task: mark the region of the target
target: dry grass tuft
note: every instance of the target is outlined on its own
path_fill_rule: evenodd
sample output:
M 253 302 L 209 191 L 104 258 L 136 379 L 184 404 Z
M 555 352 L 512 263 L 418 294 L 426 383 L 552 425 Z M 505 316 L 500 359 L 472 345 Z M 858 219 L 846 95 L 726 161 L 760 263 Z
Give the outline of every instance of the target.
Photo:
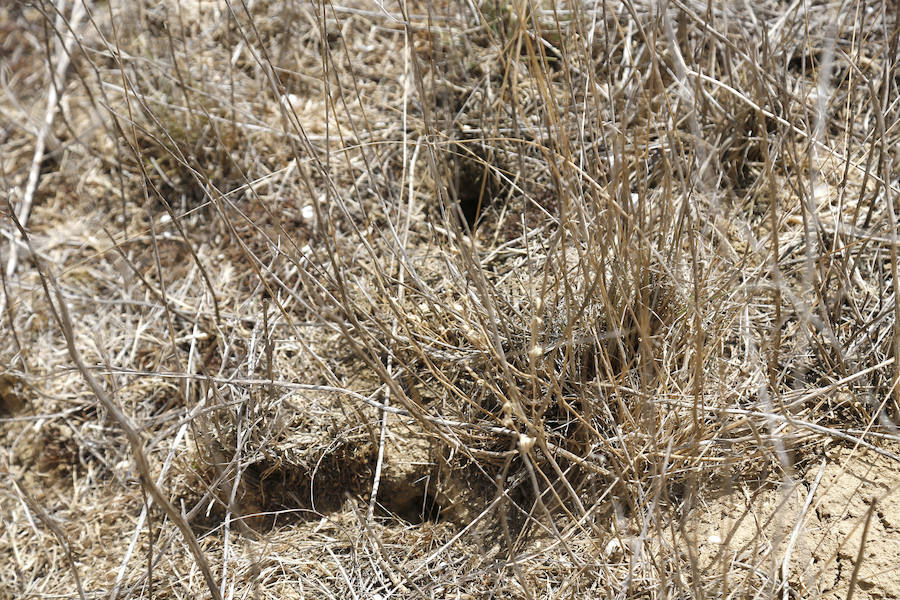
M 500 2 L 303 3 L 294 1 L 39 2 L 0 7 L 0 179 L 3 185 L 0 380 L 0 520 L 0 597 L 217 598 L 897 598 L 896 494 L 900 392 L 897 232 L 897 11 L 892 3 Z

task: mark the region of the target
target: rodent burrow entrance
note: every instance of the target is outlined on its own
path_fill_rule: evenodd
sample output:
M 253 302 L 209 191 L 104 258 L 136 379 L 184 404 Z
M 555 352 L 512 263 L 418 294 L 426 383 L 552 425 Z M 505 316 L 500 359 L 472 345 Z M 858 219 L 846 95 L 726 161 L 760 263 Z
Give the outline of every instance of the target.
M 487 150 L 471 142 L 465 143 L 461 142 L 459 150 L 450 157 L 450 167 L 449 190 L 451 199 L 459 208 L 462 220 L 470 232 L 475 232 L 487 208 L 491 206 L 502 193 L 502 187 L 491 165 L 494 159 Z
M 266 458 L 245 466 L 232 507 L 232 513 L 257 532 L 265 532 L 290 522 L 316 520 L 342 509 L 348 498 L 362 506 L 369 502 L 375 470 L 376 454 L 370 443 L 353 444 L 348 442 L 317 456 L 306 456 L 301 460 L 288 460 L 289 453 L 266 452 Z M 380 517 L 394 516 L 412 525 L 438 521 L 441 517 L 442 507 L 435 489 L 429 489 L 434 465 L 427 461 L 398 460 L 399 452 L 386 453 L 381 475 L 375 514 Z M 215 528 L 225 516 L 227 500 L 232 494 L 233 478 L 226 478 L 217 488 L 216 497 L 194 522 L 196 527 L 202 530 Z M 220 478 L 209 460 L 197 473 L 201 480 L 191 487 L 197 490 L 208 489 Z
M 433 494 L 428 492 L 426 484 L 411 485 L 394 483 L 384 487 L 379 491 L 376 505 L 377 509 L 376 514 L 383 516 L 394 515 L 411 524 L 416 525 L 428 522 L 438 522 L 441 516 L 441 507 Z

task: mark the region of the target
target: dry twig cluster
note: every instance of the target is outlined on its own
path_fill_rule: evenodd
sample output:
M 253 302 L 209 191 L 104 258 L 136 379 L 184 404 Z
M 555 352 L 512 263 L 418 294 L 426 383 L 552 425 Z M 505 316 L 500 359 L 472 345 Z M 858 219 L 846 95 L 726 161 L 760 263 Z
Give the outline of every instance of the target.
M 889 503 L 897 487 L 898 349 L 896 173 L 898 13 L 893 3 L 668 1 L 315 3 L 284 0 L 121 2 L 45 1 L 0 7 L 3 308 L 0 387 L 0 519 L 0 597 L 429 598 L 885 598 L 895 594 L 898 516 Z

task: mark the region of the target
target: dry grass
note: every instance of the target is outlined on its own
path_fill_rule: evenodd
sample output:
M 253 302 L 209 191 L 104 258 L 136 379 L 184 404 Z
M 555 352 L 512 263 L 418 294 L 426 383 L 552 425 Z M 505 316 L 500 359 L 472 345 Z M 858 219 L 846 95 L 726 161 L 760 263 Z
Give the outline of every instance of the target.
M 3 196 L 0 446 L 0 598 L 871 598 L 896 596 L 898 512 L 893 509 L 900 415 L 897 234 L 897 4 L 880 2 L 621 2 L 313 3 L 290 1 L 38 2 L 0 7 L 0 179 Z

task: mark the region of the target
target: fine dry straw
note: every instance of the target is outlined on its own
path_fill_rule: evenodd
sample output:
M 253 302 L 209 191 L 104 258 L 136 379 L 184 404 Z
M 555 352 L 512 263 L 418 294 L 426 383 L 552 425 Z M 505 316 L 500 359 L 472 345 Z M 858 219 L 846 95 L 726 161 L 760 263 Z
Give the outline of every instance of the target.
M 852 531 L 835 526 L 816 542 L 807 532 L 845 461 L 835 456 L 877 456 L 888 475 L 899 461 L 895 423 L 900 414 L 896 191 L 897 6 L 882 2 L 511 1 L 342 3 L 259 0 L 105 2 L 39 0 L 0 8 L 3 231 L 3 289 L 0 391 L 1 472 L 0 597 L 425 598 L 861 598 L 892 593 L 866 564 L 892 527 L 882 510 L 897 480 L 871 493 Z M 730 498 L 739 506 L 713 537 L 702 516 Z

